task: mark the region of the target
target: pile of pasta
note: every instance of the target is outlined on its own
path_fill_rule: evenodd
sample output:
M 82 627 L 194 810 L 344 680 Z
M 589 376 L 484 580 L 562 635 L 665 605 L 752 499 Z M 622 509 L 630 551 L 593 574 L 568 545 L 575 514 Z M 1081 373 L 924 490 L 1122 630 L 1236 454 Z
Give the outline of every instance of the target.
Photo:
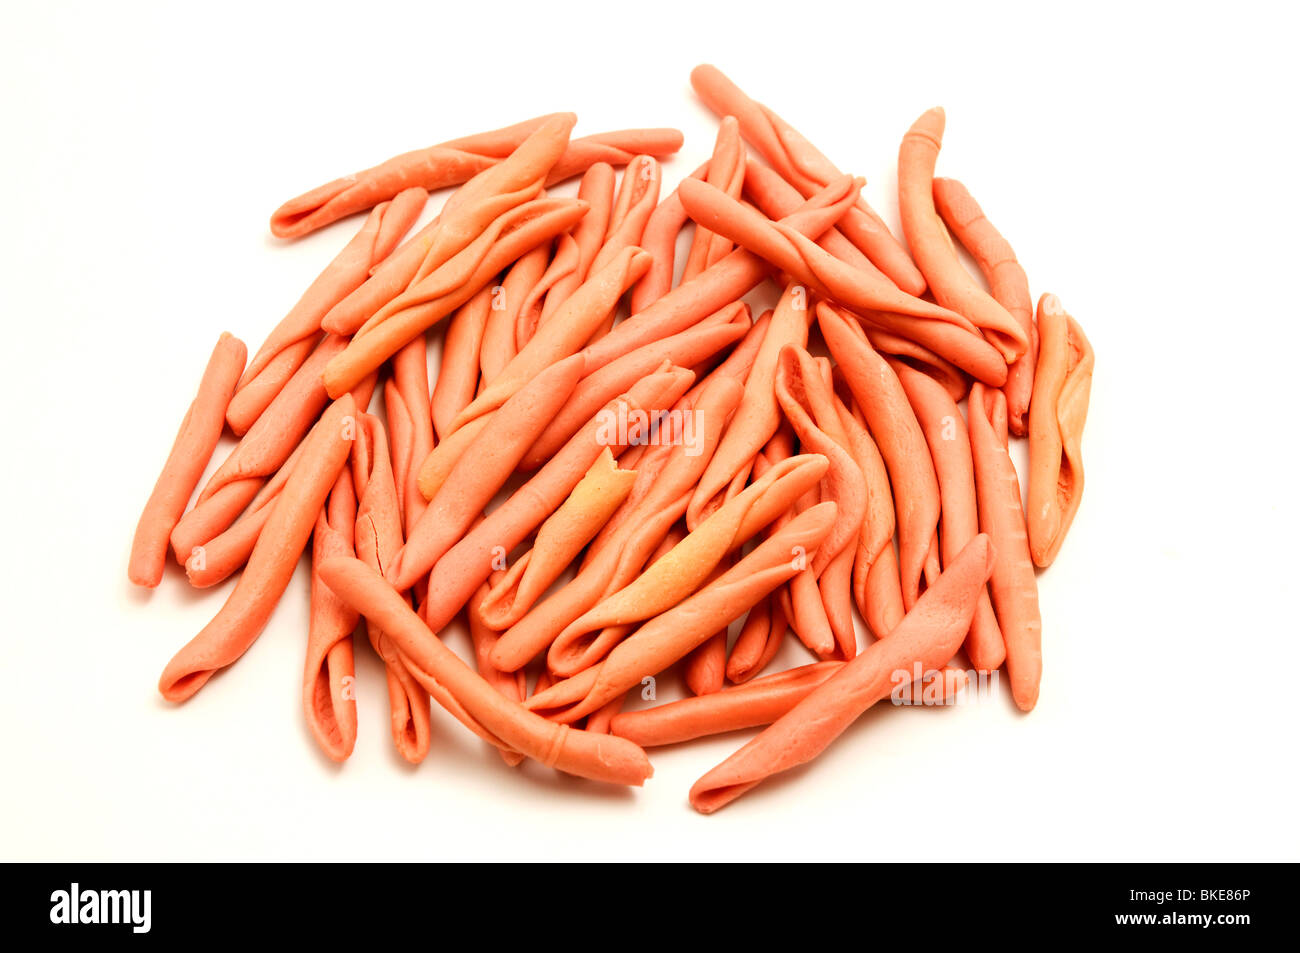
M 712 157 L 661 199 L 661 159 L 682 146 L 676 129 L 634 129 L 573 139 L 576 116 L 563 112 L 401 155 L 290 200 L 271 217 L 272 233 L 290 240 L 362 212 L 366 220 L 252 357 L 233 335 L 221 335 L 135 534 L 128 575 L 138 586 L 158 586 L 171 553 L 197 588 L 240 575 L 220 611 L 163 669 L 163 697 L 181 703 L 246 651 L 264 629 L 304 552 L 311 557 L 310 617 L 302 685 L 303 713 L 324 754 L 346 760 L 357 739 L 353 638 L 360 630 L 385 666 L 393 742 L 408 761 L 428 753 L 432 701 L 516 765 L 527 757 L 582 778 L 638 786 L 653 774 L 646 748 L 739 729 L 762 729 L 690 789 L 693 807 L 711 813 L 772 775 L 814 758 L 866 709 L 907 689 L 950 703 L 977 673 L 1005 672 L 1016 706 L 1034 708 L 1042 670 L 1036 570 L 1054 561 L 1084 488 L 1080 447 L 1094 359 L 1086 336 L 1053 294 L 1034 302 L 1014 252 L 959 181 L 934 177 L 946 116 L 929 109 L 904 134 L 897 160 L 901 242 L 860 195 L 861 187 L 776 114 L 749 97 L 713 66 L 691 74 L 696 94 L 721 118 Z M 673 668 L 683 676 L 688 696 L 624 712 L 623 701 Z M 440 636 L 459 617 L 468 625 L 473 657 L 466 662 Z M 781 291 L 775 307 L 755 317 L 745 297 L 768 281 Z M 190 502 L 227 427 L 239 441 Z M 1008 448 L 1012 437 L 1029 440 L 1026 499 Z M 435 219 L 410 235 L 432 191 L 452 189 Z M 806 663 L 769 672 L 781 648 L 798 643 Z M 548 186 L 579 178 L 575 198 L 548 194 Z

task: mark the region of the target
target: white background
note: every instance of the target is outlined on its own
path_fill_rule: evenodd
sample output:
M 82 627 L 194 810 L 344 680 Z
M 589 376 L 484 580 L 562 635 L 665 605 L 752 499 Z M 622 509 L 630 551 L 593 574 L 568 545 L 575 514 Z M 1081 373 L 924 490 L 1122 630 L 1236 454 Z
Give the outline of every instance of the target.
M 1181 5 L 835 4 L 789 4 L 380 4 L 10 5 L 0 37 L 0 203 L 5 427 L 3 479 L 0 856 L 7 859 L 413 858 L 1300 859 L 1296 817 L 1296 370 L 1296 134 L 1293 29 L 1271 6 L 1237 2 L 1212 15 Z M 1045 669 L 1040 706 L 1026 718 L 1004 698 L 948 711 L 873 710 L 816 762 L 705 818 L 686 804 L 690 783 L 744 741 L 734 735 L 652 753 L 657 775 L 640 791 L 609 790 L 531 765 L 515 771 L 438 709 L 430 756 L 412 770 L 391 749 L 380 667 L 359 648 L 360 736 L 353 759 L 339 769 L 318 753 L 302 721 L 299 688 L 307 618 L 305 562 L 267 631 L 241 661 L 177 709 L 154 688 L 163 665 L 214 613 L 229 590 L 190 592 L 175 566 L 155 593 L 134 592 L 124 573 L 133 527 L 219 331 L 238 333 L 253 349 L 355 228 L 355 218 L 288 246 L 268 235 L 268 214 L 289 196 L 402 151 L 559 109 L 579 113 L 578 135 L 636 125 L 677 125 L 687 146 L 666 168 L 668 186 L 708 157 L 717 123 L 689 89 L 690 68 L 711 61 L 794 124 L 846 170 L 868 177 L 867 198 L 896 225 L 893 164 L 900 135 L 924 108 L 943 103 L 949 122 L 939 173 L 962 178 L 1015 246 L 1037 294 L 1054 290 L 1088 331 L 1098 356 L 1085 444 L 1087 491 L 1069 540 L 1041 584 Z

